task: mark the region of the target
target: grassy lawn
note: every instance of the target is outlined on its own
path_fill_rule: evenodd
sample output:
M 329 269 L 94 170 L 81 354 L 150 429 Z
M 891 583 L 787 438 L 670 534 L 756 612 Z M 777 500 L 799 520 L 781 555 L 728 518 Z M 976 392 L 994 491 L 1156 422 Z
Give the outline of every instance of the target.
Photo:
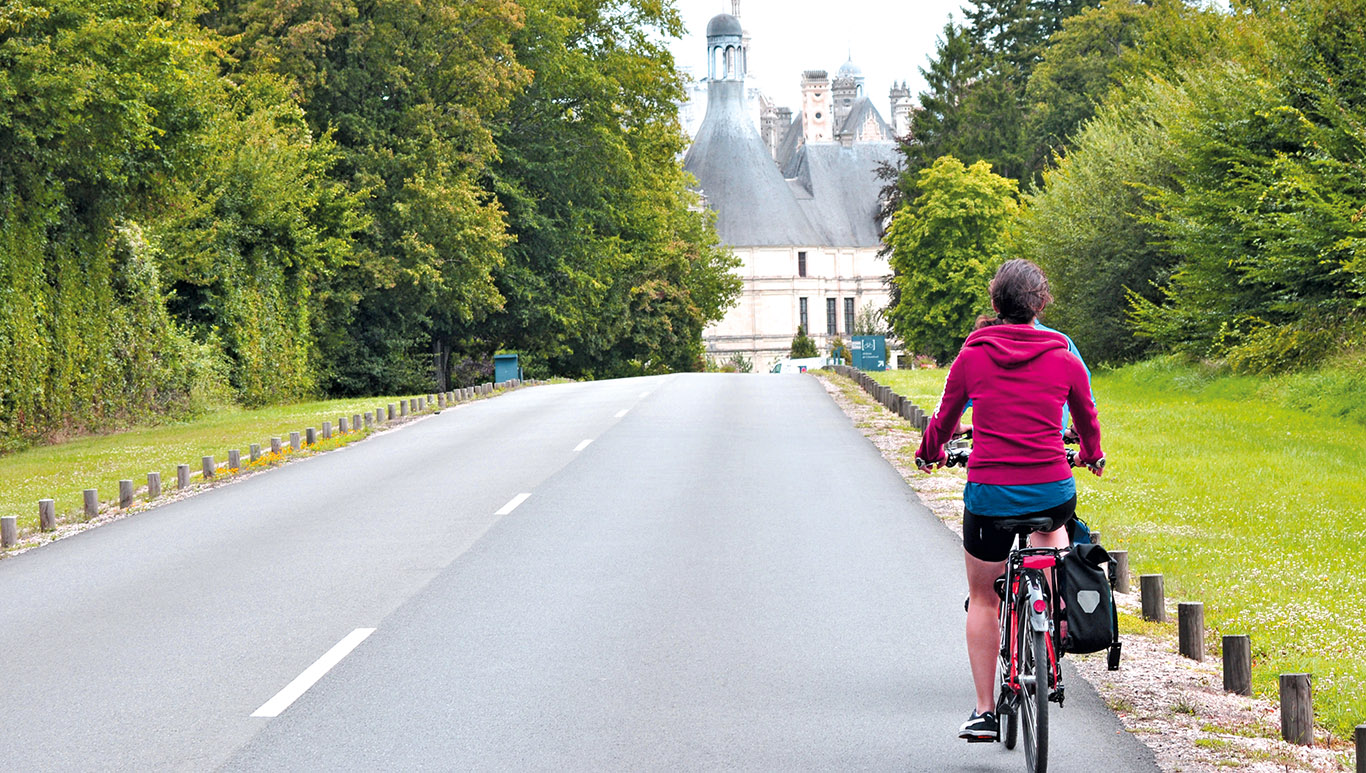
M 1134 573 L 1164 573 L 1169 601 L 1204 601 L 1211 651 L 1218 652 L 1220 634 L 1249 634 L 1253 645 L 1255 690 L 1274 698 L 1278 673 L 1311 672 L 1317 720 L 1341 738 L 1366 719 L 1366 472 L 1366 427 L 1354 420 L 1361 412 L 1307 395 L 1301 385 L 1319 383 L 1303 377 L 1275 381 L 1208 375 L 1189 367 L 1156 361 L 1098 374 L 1094 380 L 1108 462 L 1104 478 L 1078 473 L 1081 516 L 1103 533 L 1106 546 L 1129 550 Z M 872 374 L 928 411 L 937 404 L 946 369 Z
M 318 428 L 319 450 L 334 447 L 364 436 L 364 431 L 339 438 L 335 432 L 340 416 L 351 417 L 406 398 L 380 397 L 373 398 L 323 401 L 251 410 L 229 408 L 186 422 L 140 428 L 109 435 L 83 438 L 51 446 L 39 447 L 0 457 L 0 515 L 16 516 L 20 536 L 38 530 L 37 500 L 54 498 L 59 522 L 83 519 L 83 489 L 96 487 L 103 502 L 118 502 L 118 480 L 131 478 L 138 489 L 146 485 L 148 472 L 160 472 L 164 494 L 175 490 L 177 464 L 189 464 L 197 482 L 203 456 L 213 455 L 217 462 L 226 462 L 229 449 L 240 449 L 244 468 L 247 464 L 249 444 L 260 443 L 264 454 L 269 454 L 271 436 L 281 437 L 289 455 L 289 432 Z M 323 442 L 320 428 L 325 420 L 333 422 L 334 440 Z M 279 458 L 263 459 L 258 465 L 279 462 Z M 140 493 L 137 502 L 146 498 Z

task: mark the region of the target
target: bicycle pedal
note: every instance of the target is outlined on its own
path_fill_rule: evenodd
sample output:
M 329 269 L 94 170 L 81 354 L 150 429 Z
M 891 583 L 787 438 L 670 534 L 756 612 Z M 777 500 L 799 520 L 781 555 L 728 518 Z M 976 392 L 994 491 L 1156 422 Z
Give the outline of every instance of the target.
M 974 737 L 965 739 L 969 744 L 980 743 L 995 743 L 999 742 L 1000 738 L 980 738 Z

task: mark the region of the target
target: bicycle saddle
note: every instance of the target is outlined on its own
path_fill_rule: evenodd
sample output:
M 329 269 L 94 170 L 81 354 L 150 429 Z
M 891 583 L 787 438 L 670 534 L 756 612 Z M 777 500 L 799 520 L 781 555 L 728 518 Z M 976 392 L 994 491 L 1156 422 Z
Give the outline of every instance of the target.
M 1015 533 L 1029 533 L 1049 530 L 1053 523 L 1052 518 L 1044 517 L 1023 518 L 1017 517 L 1001 517 L 993 519 L 998 530 L 1009 531 Z

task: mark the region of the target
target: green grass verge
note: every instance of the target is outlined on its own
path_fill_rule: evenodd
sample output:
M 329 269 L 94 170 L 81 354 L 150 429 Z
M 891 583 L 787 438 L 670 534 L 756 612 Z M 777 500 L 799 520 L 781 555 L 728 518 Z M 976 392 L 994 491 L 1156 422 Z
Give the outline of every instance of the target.
M 138 428 L 110 435 L 86 437 L 55 445 L 32 448 L 0 458 L 0 515 L 16 516 L 20 536 L 38 530 L 37 500 L 54 498 L 59 523 L 83 520 L 83 489 L 96 488 L 103 502 L 117 502 L 120 479 L 131 479 L 137 489 L 146 486 L 148 472 L 161 473 L 163 494 L 175 491 L 177 464 L 189 464 L 193 473 L 200 472 L 202 457 L 212 455 L 219 462 L 226 462 L 230 448 L 241 450 L 243 467 L 247 466 L 249 444 L 259 443 L 268 455 L 270 436 L 282 437 L 288 454 L 289 432 L 313 427 L 319 429 L 317 450 L 325 450 L 365 436 L 363 432 L 321 441 L 321 422 L 332 421 L 335 430 L 340 416 L 351 417 L 406 398 L 378 397 L 322 401 L 250 410 L 237 408 L 225 409 L 185 422 Z M 281 461 L 274 458 L 262 460 L 258 467 Z M 143 502 L 146 495 L 140 494 L 136 501 Z
M 1361 374 L 1328 372 L 1267 379 L 1227 376 L 1164 359 L 1095 374 L 1094 382 L 1109 465 L 1103 478 L 1078 473 L 1081 515 L 1104 535 L 1106 546 L 1129 550 L 1134 573 L 1164 573 L 1169 600 L 1203 600 L 1209 639 L 1216 653 L 1221 634 L 1249 634 L 1253 645 L 1255 690 L 1275 698 L 1279 672 L 1313 673 L 1316 717 L 1339 738 L 1366 719 L 1366 536 L 1366 426 L 1354 420 L 1366 415 L 1366 391 L 1355 390 Z M 919 370 L 872 374 L 929 411 L 936 406 L 947 370 Z

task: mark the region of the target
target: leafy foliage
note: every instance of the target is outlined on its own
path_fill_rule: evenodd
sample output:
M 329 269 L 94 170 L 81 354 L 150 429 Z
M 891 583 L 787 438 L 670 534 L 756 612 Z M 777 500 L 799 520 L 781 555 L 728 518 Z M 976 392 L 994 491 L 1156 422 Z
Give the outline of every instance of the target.
M 947 362 L 955 354 L 985 305 L 987 282 L 1003 258 L 1003 232 L 1018 208 L 1015 181 L 994 174 L 987 162 L 979 161 L 968 167 L 952 156 L 945 156 L 920 173 L 917 187 L 923 193 L 895 214 L 886 237 L 899 291 L 899 303 L 888 312 L 890 323 L 907 348 Z
M 795 359 L 800 358 L 810 358 L 819 356 L 819 352 L 814 342 L 808 335 L 804 327 L 800 325 L 791 343 L 790 357 Z
M 98 429 L 131 420 L 190 410 L 222 397 L 218 354 L 189 339 L 165 311 L 159 256 L 137 221 L 154 218 L 159 204 L 171 194 L 174 171 L 194 162 L 194 142 L 209 114 L 201 94 L 217 80 L 212 41 L 199 33 L 184 11 L 163 11 L 160 4 L 128 0 L 108 7 L 117 14 L 107 18 L 81 2 L 15 0 L 0 10 L 0 361 L 0 447 L 33 441 L 67 430 Z
M 730 274 L 733 258 L 721 248 L 677 161 L 686 142 L 673 108 L 682 86 L 662 37 L 681 33 L 681 23 L 671 6 L 648 2 L 537 0 L 527 3 L 526 26 L 513 39 L 516 56 L 536 73 L 534 79 L 499 118 L 496 136 L 501 156 L 493 171 L 493 188 L 506 212 L 513 239 L 494 278 L 506 305 L 486 323 L 453 327 L 451 337 L 476 347 L 519 349 L 558 374 L 599 377 L 702 368 L 701 330 L 722 316 L 739 291 L 739 280 Z
M 1011 225 L 1009 243 L 1012 253 L 1035 261 L 1049 278 L 1055 301 L 1045 312 L 1047 324 L 1066 331 L 1088 358 L 1097 362 L 1130 361 L 1151 348 L 1149 342 L 1135 338 L 1126 318 L 1132 298 L 1158 299 L 1156 284 L 1166 278 L 1174 263 L 1170 253 L 1159 244 L 1156 229 L 1146 218 L 1155 210 L 1143 192 L 1172 183 L 1175 160 L 1166 145 L 1166 133 L 1159 125 L 1131 111 L 1107 108 L 1076 137 L 1073 152 L 1059 161 L 1057 168 L 1044 174 L 1045 187 L 1026 195 L 1020 214 Z
M 672 5 L 646 0 L 224 0 L 220 2 L 13 0 L 0 9 L 0 358 L 0 448 L 234 401 L 252 405 L 296 400 L 319 392 L 355 394 L 444 388 L 451 378 L 474 378 L 494 350 L 520 348 L 529 366 L 587 376 L 701 368 L 701 330 L 733 301 L 740 283 L 681 172 L 676 102 L 682 89 L 662 40 L 682 33 Z

